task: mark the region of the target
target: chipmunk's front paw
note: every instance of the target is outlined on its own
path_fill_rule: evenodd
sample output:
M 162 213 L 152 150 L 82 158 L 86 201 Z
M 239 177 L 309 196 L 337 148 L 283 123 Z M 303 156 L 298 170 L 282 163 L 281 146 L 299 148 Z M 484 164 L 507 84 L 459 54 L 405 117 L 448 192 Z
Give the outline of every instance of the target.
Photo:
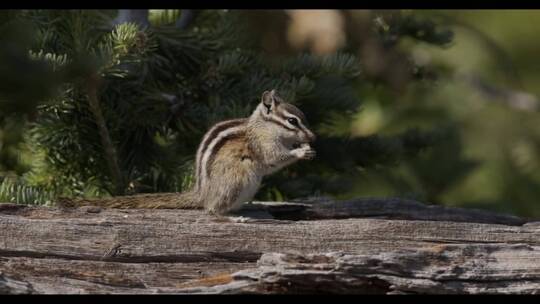
M 305 160 L 309 160 L 314 159 L 316 155 L 316 151 L 308 144 L 302 144 L 300 148 L 295 149 L 291 151 L 292 154 L 299 159 Z

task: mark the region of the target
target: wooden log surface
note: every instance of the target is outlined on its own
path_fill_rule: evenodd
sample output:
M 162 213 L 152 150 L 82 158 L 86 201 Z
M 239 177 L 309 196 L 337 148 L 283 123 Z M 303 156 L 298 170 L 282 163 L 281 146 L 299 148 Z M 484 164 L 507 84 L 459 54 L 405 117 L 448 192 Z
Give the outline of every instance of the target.
M 0 293 L 319 293 L 530 293 L 540 293 L 540 221 L 482 211 L 426 205 L 413 201 L 394 198 L 339 201 L 321 198 L 314 198 L 290 203 L 257 202 L 248 205 L 234 218 L 215 217 L 197 210 L 102 209 L 97 207 L 53 208 L 0 204 Z

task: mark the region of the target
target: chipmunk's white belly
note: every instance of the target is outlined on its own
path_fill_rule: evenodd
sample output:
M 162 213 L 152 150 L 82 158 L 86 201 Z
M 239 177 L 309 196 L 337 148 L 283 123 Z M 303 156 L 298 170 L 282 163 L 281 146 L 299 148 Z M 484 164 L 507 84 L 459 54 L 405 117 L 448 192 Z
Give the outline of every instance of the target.
M 260 186 L 262 179 L 262 177 L 257 176 L 253 175 L 248 178 L 246 183 L 241 192 L 240 192 L 232 209 L 235 210 L 239 209 L 245 203 L 251 201 L 257 192 Z

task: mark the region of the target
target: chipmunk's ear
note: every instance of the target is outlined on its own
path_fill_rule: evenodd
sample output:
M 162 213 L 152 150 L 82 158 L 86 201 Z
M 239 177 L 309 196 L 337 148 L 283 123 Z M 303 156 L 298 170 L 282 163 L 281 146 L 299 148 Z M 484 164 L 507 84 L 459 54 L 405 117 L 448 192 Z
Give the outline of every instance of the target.
M 274 90 L 268 91 L 263 92 L 261 100 L 262 104 L 265 106 L 266 110 L 266 114 L 270 114 L 270 112 L 276 108 L 279 104 L 279 98 L 275 89 Z

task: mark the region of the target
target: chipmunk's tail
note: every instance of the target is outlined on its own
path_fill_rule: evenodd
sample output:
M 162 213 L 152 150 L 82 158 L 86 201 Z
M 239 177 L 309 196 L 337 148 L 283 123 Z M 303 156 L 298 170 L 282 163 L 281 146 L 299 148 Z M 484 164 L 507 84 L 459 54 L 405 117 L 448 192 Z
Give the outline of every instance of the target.
M 122 196 L 100 199 L 79 199 L 61 198 L 57 201 L 57 205 L 63 207 L 99 206 L 100 207 L 111 208 L 130 209 L 134 208 L 149 209 L 202 209 L 203 205 L 200 199 L 195 193 L 188 191 L 189 192 L 177 193 L 166 193 L 144 194 L 140 194 L 129 196 Z

